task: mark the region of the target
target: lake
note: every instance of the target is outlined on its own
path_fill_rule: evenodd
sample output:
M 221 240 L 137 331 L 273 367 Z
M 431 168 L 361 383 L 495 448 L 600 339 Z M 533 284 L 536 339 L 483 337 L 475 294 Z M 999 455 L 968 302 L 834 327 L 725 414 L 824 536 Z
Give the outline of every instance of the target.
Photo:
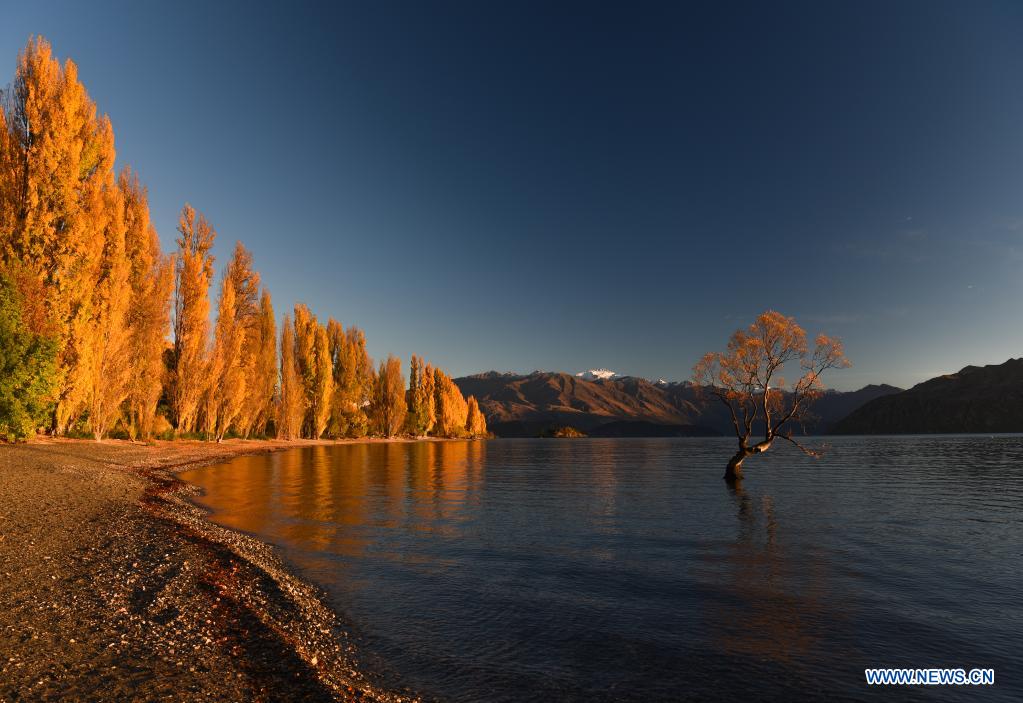
M 659 701 L 745 698 L 749 700 L 1020 700 L 1023 696 L 1023 436 L 825 438 L 809 442 L 829 449 L 818 461 L 784 445 L 746 461 L 742 488 L 732 489 L 721 479 L 734 439 L 666 439 L 507 440 L 318 446 L 243 458 L 180 475 L 200 487 L 213 520 L 272 542 L 304 577 L 322 587 L 353 633 L 368 678 L 389 688 L 408 687 L 431 701 Z M 995 668 L 994 687 L 866 687 L 863 670 L 869 667 Z

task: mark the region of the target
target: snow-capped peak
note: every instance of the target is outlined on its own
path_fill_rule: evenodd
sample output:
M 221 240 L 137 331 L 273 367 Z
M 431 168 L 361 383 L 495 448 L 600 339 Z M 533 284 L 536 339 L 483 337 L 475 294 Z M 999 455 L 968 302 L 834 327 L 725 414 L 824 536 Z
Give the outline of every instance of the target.
M 591 369 L 587 371 L 577 373 L 576 376 L 589 380 L 594 380 L 596 379 L 605 380 L 611 379 L 619 375 L 617 373 L 605 368 L 599 368 L 597 369 Z

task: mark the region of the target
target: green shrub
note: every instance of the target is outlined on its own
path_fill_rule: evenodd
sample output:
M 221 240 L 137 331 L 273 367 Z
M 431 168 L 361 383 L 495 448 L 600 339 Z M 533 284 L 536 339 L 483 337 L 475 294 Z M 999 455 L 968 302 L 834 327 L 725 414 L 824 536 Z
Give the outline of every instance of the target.
M 45 330 L 31 329 L 42 325 L 31 322 L 39 316 L 27 314 L 25 293 L 28 276 L 20 275 L 18 271 L 8 269 L 0 272 L 0 438 L 6 441 L 22 440 L 33 435 L 39 426 L 44 423 L 52 404 L 56 375 L 56 342 L 52 335 L 45 334 Z M 38 305 L 38 299 L 28 301 Z

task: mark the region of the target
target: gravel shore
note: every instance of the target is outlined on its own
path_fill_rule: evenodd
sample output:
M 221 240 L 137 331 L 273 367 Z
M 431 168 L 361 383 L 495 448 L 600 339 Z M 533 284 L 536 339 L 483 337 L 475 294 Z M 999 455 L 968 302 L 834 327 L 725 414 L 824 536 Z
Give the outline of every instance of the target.
M 208 522 L 202 511 L 184 499 L 190 487 L 174 478 L 174 471 L 199 464 L 218 462 L 239 454 L 293 448 L 296 443 L 230 441 L 219 444 L 185 441 L 144 445 L 125 442 L 41 439 L 22 445 L 0 445 L 0 699 L 14 701 L 60 700 L 65 701 L 411 701 L 413 696 L 374 689 L 356 670 L 345 630 L 315 588 L 292 576 L 267 544 Z

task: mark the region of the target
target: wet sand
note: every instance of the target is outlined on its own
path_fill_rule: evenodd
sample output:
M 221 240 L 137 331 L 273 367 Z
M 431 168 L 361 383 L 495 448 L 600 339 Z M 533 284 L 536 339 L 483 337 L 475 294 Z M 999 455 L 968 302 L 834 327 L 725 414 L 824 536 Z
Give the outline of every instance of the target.
M 251 537 L 212 524 L 187 498 L 190 487 L 174 478 L 175 470 L 222 461 L 238 454 L 281 450 L 316 442 L 228 441 L 221 444 L 186 441 L 142 445 L 129 442 L 41 439 L 21 445 L 0 445 L 0 700 L 159 701 L 408 701 L 415 696 L 374 689 L 356 670 L 344 627 L 316 588 L 291 575 L 271 548 Z

